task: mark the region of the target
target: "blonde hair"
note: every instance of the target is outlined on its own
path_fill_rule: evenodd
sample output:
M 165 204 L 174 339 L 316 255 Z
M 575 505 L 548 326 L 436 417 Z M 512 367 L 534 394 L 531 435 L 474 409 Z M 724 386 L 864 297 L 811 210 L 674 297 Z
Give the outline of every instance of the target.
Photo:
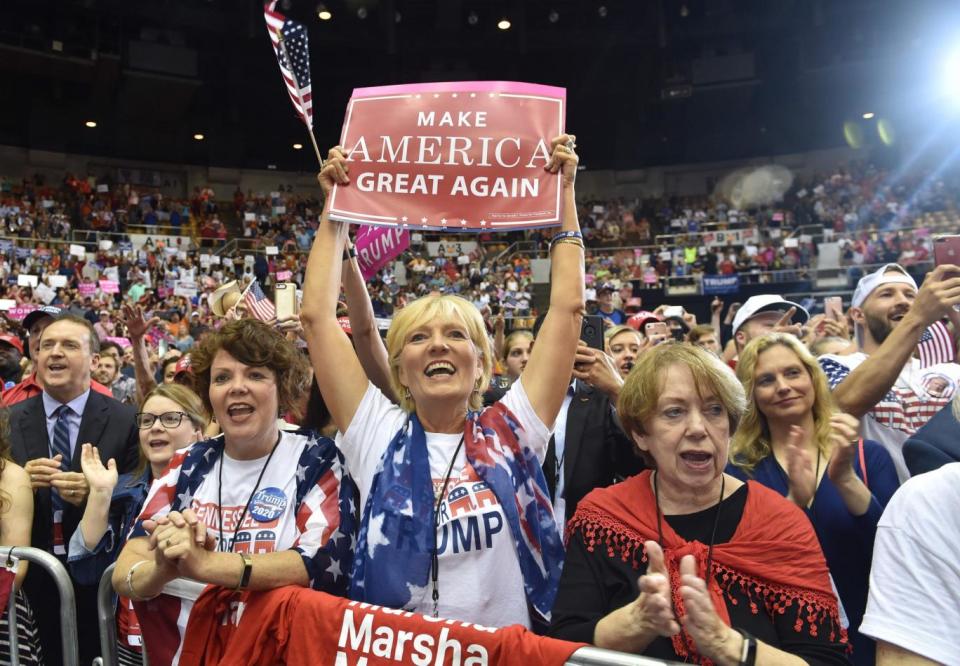
M 390 370 L 390 382 L 395 394 L 399 397 L 401 407 L 408 412 L 415 411 L 416 406 L 406 387 L 400 382 L 399 359 L 410 332 L 430 321 L 455 319 L 462 321 L 480 356 L 482 373 L 475 390 L 471 394 L 469 400 L 469 408 L 475 410 L 482 409 L 482 393 L 491 380 L 493 360 L 490 341 L 482 317 L 476 307 L 470 302 L 458 296 L 433 294 L 421 298 L 398 310 L 388 331 L 386 339 Z
M 202 400 L 198 394 L 188 387 L 177 383 L 158 385 L 144 397 L 139 406 L 140 412 L 148 401 L 156 396 L 168 399 L 180 406 L 187 415 L 194 428 L 202 433 L 209 423 L 209 417 Z M 135 483 L 143 473 L 149 463 L 142 450 L 138 445 L 139 453 L 139 458 L 137 466 L 131 476 L 131 484 Z
M 610 343 L 612 339 L 625 332 L 633 333 L 641 343 L 645 337 L 637 330 L 629 325 L 618 325 L 609 329 L 604 333 L 605 351 L 610 354 Z
M 745 408 L 745 397 L 743 389 L 731 370 L 712 353 L 688 343 L 662 343 L 642 354 L 627 378 L 619 396 L 617 410 L 625 432 L 632 438 L 646 434 L 643 425 L 655 412 L 664 384 L 668 368 L 675 365 L 686 367 L 692 374 L 700 398 L 713 394 L 721 402 L 728 416 L 731 434 L 737 430 Z M 651 467 L 654 462 L 649 455 L 641 451 L 641 456 Z
M 819 364 L 802 343 L 793 335 L 781 333 L 771 333 L 751 340 L 740 353 L 737 368 L 737 376 L 742 383 L 748 397 L 747 408 L 740 427 L 733 439 L 730 451 L 731 462 L 751 475 L 758 463 L 772 453 L 770 429 L 766 418 L 759 410 L 754 396 L 756 368 L 760 354 L 777 345 L 782 346 L 793 352 L 809 374 L 814 390 L 814 403 L 812 409 L 815 426 L 813 436 L 819 451 L 824 454 L 829 452 L 830 417 L 837 411 L 826 376 Z

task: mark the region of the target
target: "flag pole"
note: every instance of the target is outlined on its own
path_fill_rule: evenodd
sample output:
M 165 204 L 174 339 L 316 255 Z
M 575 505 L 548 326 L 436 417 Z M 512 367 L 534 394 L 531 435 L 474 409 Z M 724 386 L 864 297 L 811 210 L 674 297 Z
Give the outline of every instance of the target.
M 321 170 L 324 165 L 324 161 L 320 153 L 311 125 L 307 121 L 307 114 L 305 105 L 302 97 L 298 80 L 297 81 L 296 69 L 288 54 L 285 44 L 285 40 L 282 33 L 278 30 L 277 32 L 279 45 L 284 55 L 285 60 L 290 64 L 290 72 L 294 81 L 294 85 L 299 103 L 303 113 L 303 119 L 307 129 L 311 142 L 313 148 Z

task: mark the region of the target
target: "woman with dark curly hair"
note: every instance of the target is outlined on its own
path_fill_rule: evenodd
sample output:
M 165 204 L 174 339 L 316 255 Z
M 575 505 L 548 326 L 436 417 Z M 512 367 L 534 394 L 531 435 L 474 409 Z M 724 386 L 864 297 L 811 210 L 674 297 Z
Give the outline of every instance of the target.
M 8 409 L 4 408 L 0 410 L 0 546 L 30 546 L 33 515 L 33 492 L 29 476 L 24 469 L 13 461 L 10 450 Z M 15 579 L 17 615 L 18 652 L 20 663 L 25 665 L 42 664 L 43 660 L 35 619 L 27 598 L 20 588 L 27 571 L 27 564 L 24 560 L 19 565 Z M 6 612 L 8 606 L 4 605 L 0 622 L 0 663 L 10 663 L 9 630 Z
M 176 453 L 164 475 L 155 482 L 129 540 L 120 555 L 113 578 L 114 589 L 133 600 L 142 625 L 162 623 L 183 635 L 191 602 L 152 605 L 136 603 L 159 595 L 166 584 L 180 577 L 230 589 L 267 590 L 295 584 L 342 595 L 346 594 L 345 572 L 350 570 L 349 538 L 331 539 L 331 535 L 351 535 L 355 521 L 347 506 L 354 492 L 334 442 L 311 431 L 280 431 L 277 415 L 296 411 L 309 377 L 306 359 L 284 336 L 260 321 L 243 319 L 231 322 L 209 336 L 190 354 L 197 392 L 222 429 L 222 434 Z M 179 646 L 174 641 L 148 643 L 147 650 L 152 663 L 176 663 Z

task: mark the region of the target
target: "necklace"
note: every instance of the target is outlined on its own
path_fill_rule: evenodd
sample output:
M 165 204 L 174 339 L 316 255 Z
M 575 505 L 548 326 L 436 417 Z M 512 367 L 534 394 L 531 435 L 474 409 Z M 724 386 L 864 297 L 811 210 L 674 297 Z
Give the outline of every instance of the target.
M 244 505 L 241 515 L 235 526 L 231 540 L 229 549 L 225 548 L 223 528 L 222 505 L 222 487 L 223 465 L 225 454 L 225 443 L 220 453 L 218 464 L 218 502 L 217 506 L 218 520 L 219 540 L 217 546 L 218 552 L 232 552 L 235 544 L 236 536 L 246 516 L 249 506 L 261 483 L 266 469 L 270 462 L 280 442 L 280 434 L 278 434 L 277 440 L 262 467 L 259 474 L 255 485 L 247 501 Z
M 717 505 L 709 543 L 705 574 L 707 582 L 711 576 L 712 560 L 712 555 L 721 513 L 725 484 L 725 475 L 721 474 L 720 500 Z M 658 474 L 656 469 L 653 473 L 653 481 L 657 514 L 658 544 L 663 551 L 663 541 L 662 514 L 659 503 Z M 686 633 L 681 629 L 680 635 L 687 655 L 693 654 L 686 638 Z M 673 594 L 671 594 L 671 604 L 673 615 L 679 626 L 683 626 L 679 619 Z
M 434 532 L 435 538 L 431 561 L 432 600 L 433 602 L 433 617 L 438 617 L 439 590 L 438 585 L 439 563 L 439 555 L 436 534 L 440 524 L 440 510 L 442 499 L 452 475 L 452 469 L 464 442 L 464 436 L 462 435 L 451 459 L 445 476 L 439 491 L 436 494 L 436 502 L 434 514 Z

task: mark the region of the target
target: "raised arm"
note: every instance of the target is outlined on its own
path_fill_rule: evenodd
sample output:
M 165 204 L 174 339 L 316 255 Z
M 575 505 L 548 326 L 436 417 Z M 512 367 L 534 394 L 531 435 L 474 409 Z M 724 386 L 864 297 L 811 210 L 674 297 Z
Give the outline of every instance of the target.
M 551 246 L 551 289 L 549 309 L 531 352 L 531 356 L 523 373 L 522 383 L 532 406 L 543 423 L 552 425 L 556 419 L 571 378 L 584 309 L 584 253 L 582 240 L 577 244 L 574 238 L 567 238 Z M 550 173 L 562 172 L 562 196 L 563 208 L 561 232 L 579 232 L 574 186 L 578 161 L 574 148 L 574 136 L 565 134 L 553 139 L 551 160 L 546 168 Z
M 390 385 L 389 361 L 386 347 L 376 325 L 372 304 L 355 254 L 348 238 L 346 242 L 342 279 L 355 352 L 365 373 L 372 383 L 394 402 L 398 402 Z
M 124 304 L 122 308 L 123 320 L 132 345 L 134 360 L 134 369 L 138 394 L 138 403 L 155 388 L 157 384 L 150 366 L 149 357 L 145 339 L 146 332 L 150 327 L 160 323 L 159 317 L 153 317 L 150 321 L 145 321 L 141 306 Z
M 960 277 L 949 277 L 960 272 L 960 267 L 942 264 L 928 274 L 908 312 L 881 345 L 834 388 L 834 396 L 840 409 L 859 419 L 875 406 L 893 386 L 905 365 L 909 362 L 925 330 L 960 302 Z
M 329 196 L 309 255 L 304 282 L 304 294 L 300 317 L 318 385 L 336 426 L 342 433 L 347 429 L 367 388 L 368 379 L 348 337 L 337 322 L 336 309 L 341 281 L 342 258 L 341 254 L 347 231 L 346 224 L 329 221 Z M 349 183 L 347 157 L 338 146 L 330 150 L 326 164 L 317 178 L 326 195 L 330 193 L 335 183 L 346 187 Z

